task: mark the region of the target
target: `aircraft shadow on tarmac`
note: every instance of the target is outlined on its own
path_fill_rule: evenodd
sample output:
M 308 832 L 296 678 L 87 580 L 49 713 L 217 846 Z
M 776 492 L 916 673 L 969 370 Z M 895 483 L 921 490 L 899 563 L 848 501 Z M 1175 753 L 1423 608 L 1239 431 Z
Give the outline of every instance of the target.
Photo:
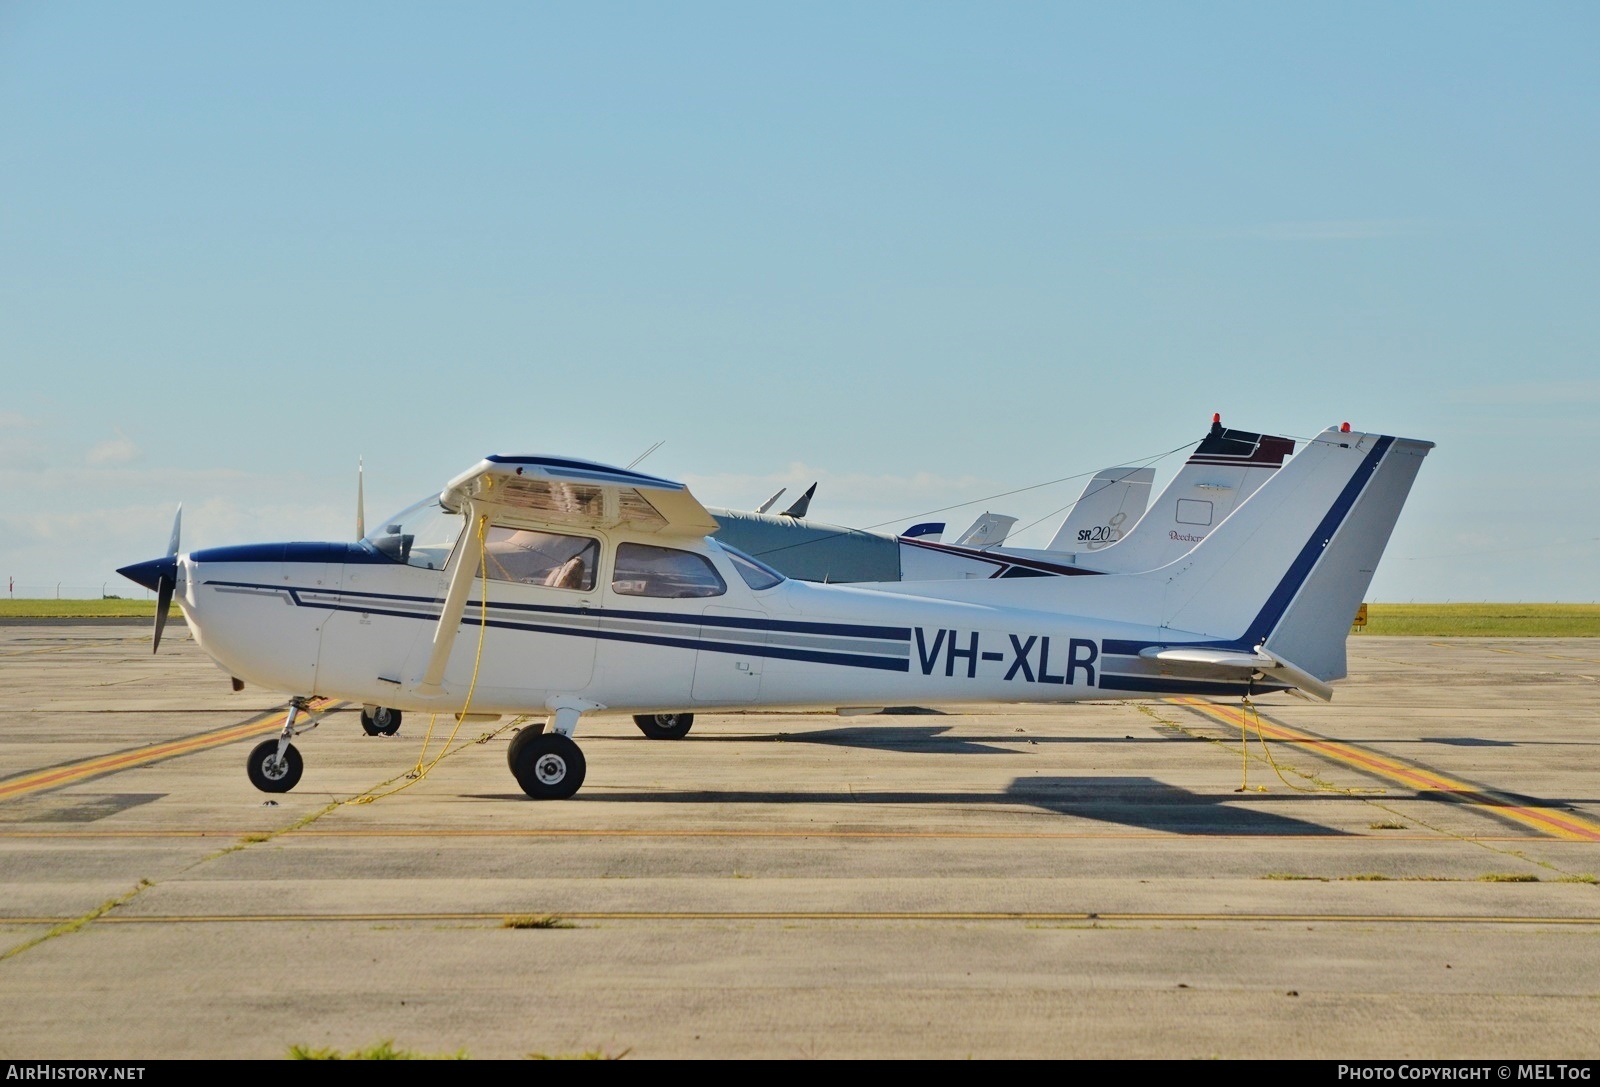
M 800 733 L 782 733 L 766 739 L 780 742 L 830 745 L 916 753 L 1002 754 L 1015 753 L 1012 748 L 993 746 L 1000 738 L 992 738 L 991 743 L 948 735 L 951 726 L 932 725 L 928 726 L 896 725 L 892 726 L 851 726 Z M 1017 738 L 1009 738 L 1012 744 L 1018 742 Z
M 1014 780 L 1002 793 L 868 790 L 824 791 L 695 790 L 592 793 L 565 803 L 732 804 L 793 805 L 832 804 L 853 806 L 940 805 L 956 808 L 991 808 L 999 804 L 1039 809 L 1074 818 L 1183 835 L 1316 836 L 1345 836 L 1345 831 L 1254 809 L 1248 795 L 1238 797 L 1192 793 L 1148 777 L 1040 777 Z M 520 794 L 477 795 L 474 800 L 525 800 Z M 1273 800 L 1281 804 L 1285 798 L 1279 793 Z
M 1187 736 L 1152 735 L 1138 742 L 1134 736 L 1090 736 L 1056 737 L 1018 732 L 979 737 L 947 735 L 953 727 L 942 725 L 862 725 L 793 733 L 782 732 L 765 736 L 734 735 L 726 736 L 695 736 L 693 743 L 739 742 L 770 742 L 825 745 L 910 753 L 955 754 L 1015 754 L 1018 745 L 1094 744 L 1136 742 L 1170 743 L 1191 740 Z

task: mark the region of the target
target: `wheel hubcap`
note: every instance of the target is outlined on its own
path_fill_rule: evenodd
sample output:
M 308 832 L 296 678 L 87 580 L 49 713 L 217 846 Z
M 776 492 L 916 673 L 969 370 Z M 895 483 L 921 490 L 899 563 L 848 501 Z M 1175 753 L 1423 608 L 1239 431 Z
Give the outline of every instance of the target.
M 287 768 L 287 760 L 278 758 L 275 754 L 268 754 L 262 763 L 261 767 L 263 775 L 270 780 L 280 780 L 285 776 Z
M 567 771 L 566 761 L 556 754 L 547 754 L 540 757 L 535 764 L 535 775 L 540 782 L 545 785 L 553 785 L 558 784 L 565 778 Z

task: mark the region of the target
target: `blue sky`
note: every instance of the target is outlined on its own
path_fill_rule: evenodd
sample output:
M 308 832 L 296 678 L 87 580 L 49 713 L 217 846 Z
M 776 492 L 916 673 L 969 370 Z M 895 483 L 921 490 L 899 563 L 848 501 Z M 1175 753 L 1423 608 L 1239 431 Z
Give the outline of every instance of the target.
M 159 554 L 180 500 L 186 547 L 258 540 L 352 535 L 355 465 L 364 457 L 373 519 L 424 495 L 487 453 L 553 452 L 624 464 L 664 442 L 640 467 L 689 482 L 706 504 L 751 508 L 777 489 L 821 481 L 812 515 L 846 524 L 902 527 L 932 508 L 965 523 L 988 507 L 1038 523 L 1015 542 L 1042 546 L 1081 480 L 985 502 L 991 495 L 1192 445 L 1217 410 L 1230 426 L 1305 437 L 1337 422 L 1436 441 L 1372 587 L 1371 600 L 1600 600 L 1600 305 L 1600 9 L 1590 4 L 238 4 L 0 3 L 0 574 L 23 586 L 115 584 L 114 567 Z

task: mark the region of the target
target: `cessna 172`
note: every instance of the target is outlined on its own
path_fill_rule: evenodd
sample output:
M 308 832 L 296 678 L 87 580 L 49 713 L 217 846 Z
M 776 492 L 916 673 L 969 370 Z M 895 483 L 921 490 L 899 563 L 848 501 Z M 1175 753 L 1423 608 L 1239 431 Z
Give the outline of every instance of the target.
M 316 723 L 302 723 L 311 695 L 400 710 L 476 715 L 548 714 L 548 726 L 523 728 L 507 749 L 510 771 L 529 797 L 570 798 L 586 778 L 586 761 L 573 736 L 583 714 L 630 712 L 648 736 L 673 739 L 687 732 L 694 709 L 796 708 L 859 712 L 891 705 L 953 706 L 992 701 L 1057 703 L 1295 690 L 1323 700 L 1346 673 L 1345 636 L 1430 443 L 1345 429 L 1319 435 L 1177 562 L 1148 572 L 842 586 L 795 581 L 707 536 L 718 524 L 682 484 L 588 461 L 542 456 L 490 456 L 356 543 L 288 543 L 219 547 L 180 555 L 176 524 L 167 555 L 119 571 L 158 593 L 156 644 L 169 602 L 176 599 L 199 646 L 232 676 L 293 696 L 281 735 L 254 748 L 246 767 L 252 783 L 267 792 L 286 792 L 300 780 L 304 763 L 290 740 Z

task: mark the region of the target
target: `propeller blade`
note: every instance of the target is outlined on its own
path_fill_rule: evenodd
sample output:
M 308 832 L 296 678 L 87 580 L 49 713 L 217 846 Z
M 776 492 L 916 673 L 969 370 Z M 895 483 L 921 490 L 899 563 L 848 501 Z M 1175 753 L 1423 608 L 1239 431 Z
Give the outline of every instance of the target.
M 356 535 L 357 542 L 364 539 L 366 535 L 364 524 L 364 459 L 358 458 L 358 487 L 357 502 Z
M 157 601 L 152 648 L 152 653 L 157 652 L 168 616 L 175 588 L 176 574 L 176 558 L 179 553 L 182 506 L 181 502 L 177 509 L 169 541 L 167 556 L 168 565 L 164 567 L 157 589 Z
M 160 580 L 157 592 L 157 597 L 152 650 L 153 655 L 158 651 L 162 635 L 172 600 L 174 588 L 174 581 L 164 576 Z

